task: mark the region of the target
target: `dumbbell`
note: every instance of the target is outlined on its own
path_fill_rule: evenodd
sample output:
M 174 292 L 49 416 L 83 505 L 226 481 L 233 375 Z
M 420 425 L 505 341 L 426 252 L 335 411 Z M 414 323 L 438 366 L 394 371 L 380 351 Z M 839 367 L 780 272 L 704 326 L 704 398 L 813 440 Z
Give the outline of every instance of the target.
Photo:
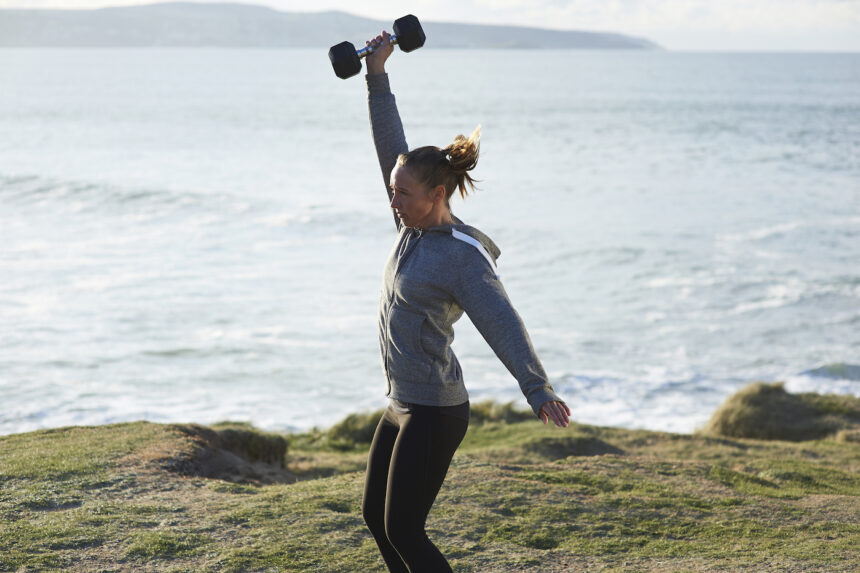
M 330 48 L 329 57 L 336 75 L 344 80 L 358 74 L 362 68 L 361 59 L 373 53 L 374 49 L 369 45 L 357 51 L 352 43 L 345 41 Z M 401 50 L 408 53 L 423 46 L 425 42 L 426 37 L 419 21 L 415 16 L 410 14 L 396 20 L 393 25 L 394 34 L 389 38 L 392 45 L 399 45 Z

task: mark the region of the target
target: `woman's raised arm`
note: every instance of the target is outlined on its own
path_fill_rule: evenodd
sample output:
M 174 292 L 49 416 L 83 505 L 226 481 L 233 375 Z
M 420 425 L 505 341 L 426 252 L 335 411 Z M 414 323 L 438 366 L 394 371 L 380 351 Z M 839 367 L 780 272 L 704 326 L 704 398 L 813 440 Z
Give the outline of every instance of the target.
M 388 76 L 383 65 L 394 49 L 390 42 L 390 35 L 383 30 L 383 34 L 368 42 L 376 50 L 366 58 L 369 114 L 372 134 L 390 205 L 394 193 L 390 187 L 390 176 L 399 155 L 408 151 L 402 124 L 397 108 L 395 98 L 390 89 Z M 402 226 L 397 215 L 392 212 L 397 230 Z

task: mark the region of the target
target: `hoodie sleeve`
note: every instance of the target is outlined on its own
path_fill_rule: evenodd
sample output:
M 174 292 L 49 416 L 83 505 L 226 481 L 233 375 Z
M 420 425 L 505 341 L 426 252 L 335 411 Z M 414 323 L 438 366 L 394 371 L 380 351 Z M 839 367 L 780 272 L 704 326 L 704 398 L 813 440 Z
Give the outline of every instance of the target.
M 522 320 L 512 305 L 501 282 L 490 265 L 476 249 L 465 249 L 464 256 L 459 265 L 460 272 L 454 288 L 454 296 L 493 351 L 517 381 L 532 410 L 537 416 L 542 405 L 549 401 L 562 401 L 552 389 L 545 371 L 536 354 Z
M 390 91 L 389 79 L 387 74 L 367 74 L 366 78 L 368 91 L 368 102 L 371 131 L 389 200 L 392 200 L 393 194 L 389 186 L 391 173 L 394 167 L 399 154 L 406 153 L 408 149 L 401 120 L 398 112 L 394 95 Z M 393 214 L 397 230 L 401 228 L 401 221 Z

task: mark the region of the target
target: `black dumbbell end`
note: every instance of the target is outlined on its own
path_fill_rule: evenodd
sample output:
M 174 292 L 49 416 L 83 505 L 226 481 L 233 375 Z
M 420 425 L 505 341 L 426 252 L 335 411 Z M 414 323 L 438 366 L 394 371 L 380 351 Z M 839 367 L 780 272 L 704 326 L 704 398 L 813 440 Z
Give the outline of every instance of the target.
M 345 41 L 330 48 L 329 53 L 330 60 L 335 73 L 339 78 L 344 79 L 357 75 L 361 71 L 362 67 L 360 59 L 357 55 L 355 47 L 352 43 Z
M 393 26 L 393 30 L 398 39 L 398 44 L 403 52 L 410 52 L 423 46 L 425 42 L 426 38 L 418 18 L 410 14 L 396 20 Z

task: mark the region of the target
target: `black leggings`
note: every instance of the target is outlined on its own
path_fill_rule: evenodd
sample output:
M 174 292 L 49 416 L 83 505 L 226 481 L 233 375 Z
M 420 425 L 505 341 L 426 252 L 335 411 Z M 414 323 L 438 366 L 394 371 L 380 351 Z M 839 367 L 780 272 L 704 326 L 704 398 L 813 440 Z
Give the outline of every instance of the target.
M 425 521 L 445 477 L 451 460 L 468 427 L 468 418 L 455 417 L 444 412 L 443 408 L 412 405 L 407 413 L 398 413 L 391 405 L 387 408 L 376 429 L 369 455 L 362 509 L 364 518 L 381 552 L 389 571 L 398 573 L 447 572 L 452 571 L 444 557 L 425 534 Z

